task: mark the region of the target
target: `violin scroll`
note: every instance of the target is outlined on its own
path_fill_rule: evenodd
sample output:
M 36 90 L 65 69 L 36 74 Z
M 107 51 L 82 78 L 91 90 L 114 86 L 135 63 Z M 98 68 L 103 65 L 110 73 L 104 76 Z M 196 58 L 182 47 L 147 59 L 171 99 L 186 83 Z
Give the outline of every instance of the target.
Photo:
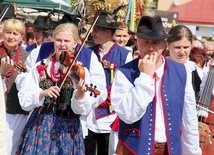
M 71 69 L 70 74 L 67 76 L 69 77 L 77 83 L 79 82 L 80 78 L 82 79 L 86 78 L 85 77 L 84 67 L 83 66 L 78 64 L 74 64 Z M 94 86 L 96 85 L 90 84 L 90 86 L 87 86 L 86 84 L 87 91 L 88 91 L 92 92 L 90 94 L 90 96 L 94 95 L 94 97 L 98 97 L 96 96 L 100 95 L 100 91 L 96 89 L 98 87 Z
M 96 96 L 100 95 L 100 91 L 96 89 L 97 87 L 92 84 L 90 84 L 90 87 L 87 87 L 87 91 L 88 89 L 91 93 L 90 94 L 91 97 L 94 93 L 94 97 L 98 97 Z

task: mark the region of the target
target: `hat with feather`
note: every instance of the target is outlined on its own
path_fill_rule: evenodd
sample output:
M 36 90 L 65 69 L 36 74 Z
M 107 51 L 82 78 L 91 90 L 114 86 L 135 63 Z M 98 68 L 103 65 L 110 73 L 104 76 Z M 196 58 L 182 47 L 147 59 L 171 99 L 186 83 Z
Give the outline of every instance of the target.
M 97 12 L 96 15 L 98 15 L 98 18 L 95 24 L 95 26 L 100 27 L 111 29 L 117 29 L 117 24 L 116 26 L 117 18 L 115 14 L 113 14 L 103 11 L 100 12 Z

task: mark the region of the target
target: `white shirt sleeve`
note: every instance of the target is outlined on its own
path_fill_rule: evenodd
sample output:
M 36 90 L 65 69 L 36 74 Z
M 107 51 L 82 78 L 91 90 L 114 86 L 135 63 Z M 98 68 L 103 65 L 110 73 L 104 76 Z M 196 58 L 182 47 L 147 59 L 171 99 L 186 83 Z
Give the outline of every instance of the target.
M 37 48 L 33 49 L 27 57 L 25 63 L 26 66 L 28 71 L 25 73 L 21 72 L 23 73 L 18 74 L 15 80 L 16 85 L 18 90 L 20 90 L 20 87 L 21 89 L 23 83 L 21 82 L 23 82 L 25 77 L 26 77 L 26 75 L 30 70 L 36 63 L 36 62 L 40 48 L 42 46 L 37 46 Z
M 127 79 L 121 71 L 117 70 L 116 72 L 115 79 L 112 85 L 111 96 L 111 104 L 113 105 L 114 109 L 117 113 L 121 120 L 128 124 L 131 124 L 141 119 L 141 117 L 145 114 L 148 104 L 153 100 L 155 93 L 154 79 L 144 73 L 140 73 L 139 77 L 135 79 L 134 84 L 134 85 Z
M 93 97 L 95 95 L 92 95 L 92 99 L 94 101 L 94 105 L 92 106 L 96 107 L 101 103 L 106 100 L 107 96 L 106 81 L 106 77 L 104 71 L 104 70 L 101 63 L 98 60 L 97 56 L 92 52 L 91 56 L 90 69 L 89 67 L 90 77 L 90 83 L 88 83 L 89 85 L 92 84 L 94 85 L 91 87 L 95 88 L 93 87 L 95 86 L 97 90 L 99 90 L 101 94 L 96 97 Z
M 71 101 L 71 107 L 74 113 L 77 114 L 85 116 L 87 116 L 91 109 L 93 102 L 92 98 L 94 97 L 90 96 L 90 92 L 88 90 L 85 94 L 84 98 L 80 100 L 78 100 L 75 98 L 76 92 L 77 94 L 77 89 L 75 89 L 73 93 L 73 95 Z M 90 82 L 90 75 L 87 69 L 85 68 L 84 67 L 85 71 L 85 82 L 86 84 Z
M 24 73 L 23 71 L 22 73 L 18 74 L 15 80 L 17 90 L 21 90 L 19 89 L 23 86 L 23 82 L 25 78 L 28 73 L 29 72 Z
M 3 79 L 2 77 L 2 82 L 3 92 L 5 93 L 7 91 L 6 82 L 5 84 L 6 80 L 6 77 L 4 77 Z
M 133 53 L 129 52 L 126 58 L 125 64 L 126 63 L 127 63 L 133 60 L 132 54 Z
M 36 47 L 38 48 L 33 49 L 28 56 L 25 62 L 26 66 L 28 70 L 32 68 L 36 63 L 37 58 L 40 50 L 41 45 L 39 46 Z
M 26 77 L 26 75 L 30 70 L 36 63 L 36 62 L 38 55 L 41 45 L 39 46 L 36 47 L 38 48 L 33 49 L 27 57 L 25 63 L 25 64 L 27 68 L 28 72 L 24 73 L 23 72 L 17 75 L 16 79 L 15 80 L 16 85 L 18 90 L 21 88 L 23 83 L 21 82 L 23 82 L 25 77 Z
M 39 86 L 39 75 L 36 69 L 36 66 L 34 66 L 26 76 L 24 82 L 23 80 L 23 84 L 18 93 L 19 102 L 23 110 L 28 111 L 30 111 L 37 107 L 42 106 L 44 101 L 44 97 L 42 100 L 39 100 L 39 95 L 42 90 Z
M 201 150 L 199 146 L 199 139 L 198 122 L 196 108 L 196 103 L 194 91 L 192 85 L 192 81 L 191 72 L 187 71 L 187 81 L 185 91 L 184 107 L 183 111 L 182 120 L 182 154 L 185 155 L 200 155 L 202 154 Z

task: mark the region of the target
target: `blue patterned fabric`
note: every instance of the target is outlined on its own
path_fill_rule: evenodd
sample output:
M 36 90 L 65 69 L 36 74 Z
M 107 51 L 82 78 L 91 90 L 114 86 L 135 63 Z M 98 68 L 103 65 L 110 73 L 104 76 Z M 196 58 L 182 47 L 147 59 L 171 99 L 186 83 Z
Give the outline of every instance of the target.
M 79 118 L 67 119 L 60 117 L 55 116 L 53 113 L 49 114 L 49 115 L 44 113 L 44 114 L 37 112 L 39 111 L 34 111 L 31 116 L 26 125 L 24 130 L 23 131 L 21 140 L 18 147 L 17 155 L 84 155 L 85 153 L 84 146 L 84 142 L 82 132 L 82 128 L 80 123 Z
M 69 82 L 65 82 L 61 89 L 60 94 L 60 99 L 53 103 L 50 97 L 45 97 L 43 106 L 36 108 L 31 115 L 23 131 L 17 150 L 16 155 L 85 155 L 84 145 L 84 141 L 83 137 L 81 124 L 78 116 L 74 114 L 70 106 L 71 102 L 70 102 L 73 92 L 73 88 L 71 82 L 67 81 Z M 54 85 L 54 82 L 50 78 L 47 73 L 40 77 L 40 88 L 44 90 Z M 48 112 L 47 107 L 51 107 Z M 68 114 L 66 116 L 63 114 Z

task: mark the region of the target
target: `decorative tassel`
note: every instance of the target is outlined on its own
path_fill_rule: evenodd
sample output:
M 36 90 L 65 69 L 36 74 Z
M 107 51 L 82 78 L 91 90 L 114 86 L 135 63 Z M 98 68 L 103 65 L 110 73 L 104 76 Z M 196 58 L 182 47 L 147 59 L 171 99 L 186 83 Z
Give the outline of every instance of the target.
M 115 71 L 117 67 L 116 63 L 111 63 L 107 60 L 103 60 L 102 63 L 104 68 L 108 68 L 110 71 L 110 83 L 112 83 L 114 79 L 114 71 Z
M 110 82 L 113 83 L 114 79 L 114 71 L 116 68 L 114 63 L 111 63 L 110 68 Z

